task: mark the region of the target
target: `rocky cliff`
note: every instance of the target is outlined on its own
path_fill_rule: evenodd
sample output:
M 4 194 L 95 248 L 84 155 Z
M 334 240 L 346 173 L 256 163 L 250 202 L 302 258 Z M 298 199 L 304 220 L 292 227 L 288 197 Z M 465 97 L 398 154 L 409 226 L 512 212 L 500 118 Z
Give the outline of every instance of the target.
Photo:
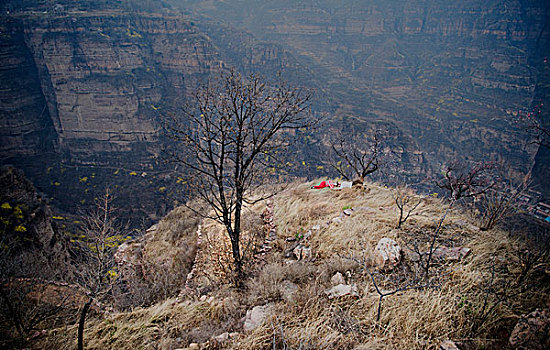
M 166 185 L 174 180 L 160 158 L 162 153 L 161 117 L 176 110 L 199 82 L 231 66 L 243 72 L 259 72 L 270 78 L 281 70 L 286 81 L 315 90 L 314 113 L 323 121 L 316 135 L 351 127 L 363 127 L 366 133 L 380 126 L 393 131 L 388 151 L 397 155 L 409 173 L 429 172 L 457 155 L 477 160 L 505 158 L 516 170 L 526 169 L 537 149 L 524 147 L 526 136 L 513 117 L 531 106 L 541 66 L 540 62 L 549 45 L 548 6 L 544 1 L 462 2 L 408 0 L 404 2 L 332 2 L 200 1 L 188 0 L 168 1 L 6 1 L 0 15 L 0 127 L 0 159 L 24 168 L 29 177 L 52 198 L 62 198 L 68 211 L 77 203 L 91 203 L 104 186 L 120 188 L 121 196 L 137 211 L 154 218 L 164 214 L 171 195 L 181 191 Z M 293 168 L 297 174 L 315 176 L 320 162 L 318 148 L 323 146 L 323 136 L 299 143 L 293 164 L 307 163 L 308 169 Z
M 20 171 L 10 167 L 1 167 L 0 172 L 0 216 L 2 228 L 2 236 L 0 246 L 0 259 L 2 263 L 2 278 L 9 276 L 39 276 L 46 279 L 52 279 L 56 277 L 44 275 L 48 272 L 55 270 L 62 274 L 69 274 L 71 270 L 69 263 L 69 238 L 64 233 L 63 228 L 56 225 L 50 209 L 37 194 L 35 188 L 24 176 Z M 37 270 L 37 266 L 41 265 L 42 269 Z
M 524 148 L 526 135 L 515 121 L 517 114 L 527 111 L 535 102 L 535 88 L 543 69 L 543 62 L 550 46 L 550 7 L 546 1 L 425 1 L 421 0 L 393 1 L 281 1 L 273 2 L 244 0 L 231 2 L 183 0 L 173 1 L 220 21 L 226 21 L 267 41 L 275 41 L 292 53 L 321 80 L 320 86 L 333 103 L 335 117 L 354 116 L 364 120 L 391 120 L 415 140 L 430 162 L 436 166 L 456 156 L 467 155 L 472 159 L 480 160 L 504 157 L 514 168 L 526 170 L 537 148 Z
M 33 90 L 24 92 L 27 101 L 34 97 L 36 108 L 28 113 L 20 112 L 19 122 L 26 125 L 32 122 L 22 120 L 31 118 L 42 120 L 49 118 L 55 133 L 58 150 L 81 156 L 103 151 L 129 151 L 138 144 L 155 142 L 158 137 L 158 126 L 155 122 L 156 113 L 172 100 L 184 94 L 188 81 L 195 76 L 210 73 L 212 67 L 219 64 L 208 40 L 185 19 L 167 15 L 153 14 L 130 14 L 116 10 L 106 11 L 99 10 L 83 12 L 70 11 L 47 13 L 22 12 L 13 14 L 4 23 L 2 30 L 6 38 L 3 48 L 7 53 L 1 63 L 8 82 L 25 86 L 19 78 L 18 69 L 30 77 L 28 84 Z M 13 89 L 5 92 L 7 98 L 21 109 L 28 107 L 11 98 L 10 93 L 22 93 Z M 26 53 L 20 61 L 9 64 L 18 51 Z M 25 149 L 14 142 L 9 145 L 19 150 Z M 4 115 L 8 114 L 9 106 L 3 104 Z M 1 151 L 5 154 L 10 148 L 4 147 Z

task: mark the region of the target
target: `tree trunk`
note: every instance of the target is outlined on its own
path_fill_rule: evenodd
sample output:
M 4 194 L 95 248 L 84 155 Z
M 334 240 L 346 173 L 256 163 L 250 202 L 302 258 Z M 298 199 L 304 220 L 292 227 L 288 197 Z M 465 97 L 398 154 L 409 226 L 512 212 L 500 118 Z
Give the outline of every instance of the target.
M 234 220 L 233 233 L 233 237 L 231 237 L 232 249 L 234 261 L 235 275 L 235 285 L 238 287 L 242 287 L 242 283 L 244 279 L 242 261 L 242 255 L 240 251 L 240 239 L 241 221 L 241 217 L 243 198 L 243 194 L 244 190 L 241 186 L 237 186 L 237 196 L 235 208 Z
M 82 350 L 84 349 L 83 338 L 83 334 L 85 322 L 85 319 L 90 307 L 93 300 L 91 297 L 86 303 L 83 308 L 80 317 L 79 321 L 78 334 L 78 341 L 77 350 Z

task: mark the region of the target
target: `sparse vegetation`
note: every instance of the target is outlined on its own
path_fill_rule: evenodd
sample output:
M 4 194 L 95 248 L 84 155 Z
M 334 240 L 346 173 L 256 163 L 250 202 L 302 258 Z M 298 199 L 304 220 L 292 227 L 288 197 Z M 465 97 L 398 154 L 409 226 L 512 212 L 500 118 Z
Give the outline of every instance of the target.
M 415 198 L 411 190 L 405 186 L 400 186 L 395 188 L 394 193 L 394 200 L 399 212 L 399 215 L 397 228 L 401 228 L 401 227 L 408 219 L 413 212 L 422 202 L 421 198 Z
M 340 176 L 349 181 L 355 181 L 361 184 L 365 181 L 366 176 L 371 174 L 378 170 L 379 166 L 379 154 L 380 140 L 378 134 L 375 133 L 372 140 L 365 139 L 363 135 L 354 131 L 350 131 L 345 133 L 341 133 L 333 140 L 331 140 L 332 160 L 329 164 Z
M 269 165 L 278 162 L 277 152 L 283 151 L 290 141 L 291 137 L 285 137 L 285 133 L 308 126 L 308 112 L 310 96 L 299 89 L 289 87 L 282 83 L 275 86 L 268 85 L 263 79 L 255 75 L 245 78 L 232 69 L 216 81 L 200 89 L 195 93 L 193 103 L 184 107 L 181 116 L 168 119 L 166 128 L 169 136 L 179 143 L 179 150 L 173 153 L 174 160 L 184 166 L 184 174 L 193 185 L 190 189 L 194 195 L 208 204 L 210 210 L 198 214 L 217 221 L 223 225 L 230 239 L 234 269 L 234 279 L 236 284 L 241 284 L 243 277 L 243 253 L 241 247 L 241 224 L 243 205 L 261 201 L 264 197 L 252 199 L 249 193 L 260 184 Z
M 369 182 L 366 191 L 310 191 L 311 183 L 292 185 L 274 198 L 274 216 L 277 227 L 277 240 L 273 242 L 274 249 L 266 255 L 253 255 L 247 270 L 251 272 L 243 290 L 232 289 L 228 279 L 218 278 L 219 263 L 231 265 L 231 260 L 219 260 L 214 253 L 224 248 L 231 257 L 230 245 L 199 245 L 197 256 L 200 271 L 193 283 L 193 288 L 176 299 L 169 299 L 149 307 L 109 315 L 89 321 L 87 337 L 90 348 L 115 347 L 122 349 L 145 347 L 154 344 L 161 348 L 185 347 L 196 342 L 202 346 L 240 349 L 291 348 L 351 348 L 408 349 L 437 348 L 442 341 L 450 339 L 470 348 L 492 348 L 505 345 L 507 339 L 498 332 L 510 332 L 516 318 L 524 312 L 545 304 L 550 288 L 547 277 L 541 268 L 549 263 L 547 253 L 537 253 L 532 244 L 527 252 L 525 242 L 496 227 L 491 232 L 476 230 L 458 206 L 451 206 L 439 198 L 425 197 L 417 207 L 415 213 L 399 231 L 395 229 L 394 191 Z M 403 247 L 404 254 L 401 262 L 392 271 L 378 270 L 373 266 L 373 248 L 382 237 L 391 237 Z M 314 259 L 306 262 L 285 259 L 283 255 L 288 240 L 316 225 L 322 227 L 303 240 L 312 248 Z M 462 261 L 450 261 L 433 256 L 429 265 L 429 279 L 425 275 L 427 253 L 443 245 L 469 247 L 473 252 Z M 241 319 L 253 306 L 271 303 L 273 310 L 264 323 L 252 331 L 243 332 Z M 358 295 L 328 299 L 325 291 L 332 286 L 331 278 L 337 271 L 343 275 L 346 284 L 357 286 Z M 65 331 L 58 331 L 43 340 L 70 345 L 76 334 L 70 327 Z M 202 224 L 202 234 L 211 234 L 211 239 L 228 239 L 219 223 Z M 348 206 L 354 208 L 353 214 L 340 222 L 324 225 Z M 248 208 L 246 221 L 255 221 L 265 206 L 260 203 Z M 238 332 L 222 342 L 212 338 L 225 332 Z M 419 260 L 411 246 L 411 237 L 416 239 L 416 250 L 425 255 Z
M 93 302 L 102 303 L 110 296 L 119 276 L 114 258 L 114 254 L 118 246 L 125 240 L 122 234 L 122 227 L 118 225 L 114 213 L 115 209 L 112 205 L 113 195 L 108 188 L 103 196 L 97 199 L 95 210 L 83 217 L 84 224 L 82 226 L 83 234 L 75 253 L 78 257 L 78 265 L 75 282 L 85 291 L 88 299 L 83 305 L 80 314 L 78 328 L 78 350 L 84 349 L 84 327 L 87 314 Z

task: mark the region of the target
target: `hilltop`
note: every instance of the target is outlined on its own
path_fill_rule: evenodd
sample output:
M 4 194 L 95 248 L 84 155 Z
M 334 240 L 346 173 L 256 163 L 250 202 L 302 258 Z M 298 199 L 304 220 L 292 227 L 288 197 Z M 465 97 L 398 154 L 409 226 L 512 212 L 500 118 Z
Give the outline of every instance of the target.
M 546 22 L 550 9 L 546 1 L 516 1 L 460 2 L 408 0 L 404 2 L 370 1 L 363 2 L 295 1 L 137 1 L 76 1 L 60 0 L 24 1 L 8 0 L 0 4 L 0 78 L 4 84 L 0 92 L 0 164 L 16 165 L 61 210 L 74 213 L 74 206 L 88 208 L 103 186 L 120 187 L 126 200 L 116 204 L 134 219 L 147 216 L 152 223 L 173 209 L 172 200 L 185 197 L 161 155 L 168 141 L 162 131 L 163 119 L 171 113 L 179 113 L 181 106 L 205 81 L 233 68 L 245 75 L 254 72 L 273 80 L 278 72 L 293 86 L 315 91 L 312 110 L 322 126 L 289 152 L 292 175 L 312 178 L 322 175 L 323 158 L 318 156 L 328 151 L 326 134 L 353 129 L 370 136 L 378 128 L 388 135 L 387 144 L 409 183 L 435 172 L 453 159 L 467 157 L 476 161 L 504 159 L 515 172 L 526 174 L 535 162 L 534 179 L 546 194 L 547 155 L 525 141 L 528 137 L 517 117 L 548 104 L 548 76 L 547 51 L 550 35 Z
M 460 349 L 510 347 L 508 340 L 521 315 L 549 305 L 550 278 L 548 274 L 548 229 L 539 236 L 536 245 L 518 230 L 508 231 L 499 228 L 481 232 L 465 211 L 457 206 L 452 208 L 435 194 L 428 196 L 411 195 L 420 203 L 401 228 L 397 229 L 398 215 L 394 199 L 397 190 L 370 183 L 359 189 L 315 190 L 310 188 L 313 183 L 294 183 L 271 199 L 247 208 L 243 224 L 244 231 L 243 246 L 248 248 L 245 286 L 240 292 L 231 284 L 229 242 L 222 228 L 213 221 L 199 219 L 188 209 L 178 208 L 149 230 L 142 240 L 125 245 L 125 256 L 132 264 L 121 264 L 121 269 L 139 265 L 129 252 L 147 252 L 146 261 L 162 266 L 164 271 L 180 270 L 180 277 L 165 286 L 174 290 L 150 306 L 123 312 L 102 311 L 87 323 L 85 338 L 88 349 L 139 349 L 143 348 L 176 349 L 222 348 L 235 349 L 330 349 L 433 349 L 453 343 Z M 40 347 L 73 348 L 76 341 L 76 325 L 51 330 L 38 342 Z M 381 259 L 375 248 L 382 238 L 394 240 L 401 249 L 400 258 Z M 439 233 L 428 277 L 420 278 L 424 272 L 422 263 L 435 232 Z M 185 247 L 184 262 L 177 266 L 177 256 L 181 257 Z M 386 294 L 379 308 L 380 294 Z M 441 229 L 437 231 L 438 222 L 443 219 Z

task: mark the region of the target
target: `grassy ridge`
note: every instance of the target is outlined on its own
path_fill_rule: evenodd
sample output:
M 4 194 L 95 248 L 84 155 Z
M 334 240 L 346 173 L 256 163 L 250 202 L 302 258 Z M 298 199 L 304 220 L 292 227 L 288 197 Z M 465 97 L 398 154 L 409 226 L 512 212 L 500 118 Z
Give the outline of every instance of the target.
M 249 278 L 243 291 L 233 289 L 227 278 L 216 278 L 230 261 L 221 259 L 215 252 L 225 246 L 223 232 L 216 224 L 203 222 L 202 233 L 211 237 L 197 250 L 202 278 L 196 278 L 196 291 L 151 306 L 127 312 L 106 314 L 88 323 L 85 337 L 90 349 L 136 349 L 157 348 L 161 349 L 184 348 L 194 342 L 210 348 L 254 349 L 279 348 L 346 349 L 436 349 L 442 341 L 450 339 L 469 348 L 505 346 L 510 333 L 520 315 L 547 304 L 550 287 L 548 275 L 536 266 L 548 266 L 548 257 L 544 256 L 530 269 L 525 269 L 525 243 L 499 229 L 483 232 L 478 230 L 460 209 L 454 208 L 445 219 L 438 244 L 469 247 L 473 252 L 461 262 L 441 262 L 432 267 L 433 285 L 429 288 L 412 289 L 383 298 L 380 322 L 375 321 L 379 297 L 365 268 L 348 257 L 364 257 L 367 267 L 371 269 L 372 253 L 379 239 L 386 237 L 396 240 L 405 251 L 414 241 L 424 250 L 438 221 L 448 208 L 442 199 L 424 196 L 421 204 L 402 228 L 397 229 L 398 214 L 393 201 L 394 190 L 368 183 L 363 190 L 349 189 L 340 191 L 311 190 L 309 184 L 295 184 L 274 198 L 274 214 L 278 237 L 271 252 L 251 258 L 248 267 Z M 397 287 L 410 277 L 416 265 L 408 252 L 394 271 L 376 274 L 378 286 L 386 291 Z M 301 243 L 312 248 L 313 258 L 306 262 L 284 258 L 284 251 L 288 246 L 287 238 L 299 237 L 315 225 L 322 226 Z M 243 332 L 241 319 L 250 308 L 272 302 L 274 312 L 263 325 L 249 332 Z M 341 272 L 349 283 L 357 286 L 359 296 L 328 299 L 324 291 L 332 286 L 330 279 L 337 272 Z M 76 329 L 70 327 L 53 331 L 44 341 L 55 343 L 59 349 L 74 348 Z M 247 211 L 248 233 L 258 228 L 262 224 L 258 219 L 266 204 L 260 204 Z M 351 216 L 345 217 L 338 223 L 325 224 L 350 206 L 356 209 Z M 210 339 L 224 332 L 240 332 L 221 344 Z M 289 298 L 288 284 L 298 287 Z

